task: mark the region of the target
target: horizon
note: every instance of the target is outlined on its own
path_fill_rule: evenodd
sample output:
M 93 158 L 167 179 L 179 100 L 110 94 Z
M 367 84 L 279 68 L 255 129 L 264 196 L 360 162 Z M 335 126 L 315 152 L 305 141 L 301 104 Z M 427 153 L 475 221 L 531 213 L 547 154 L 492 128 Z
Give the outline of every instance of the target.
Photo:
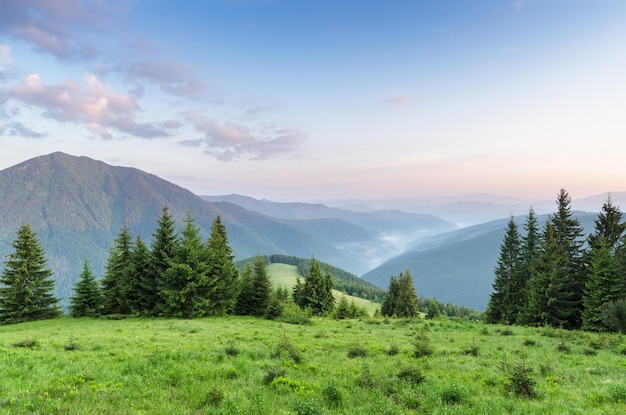
M 622 155 L 626 153 L 624 114 L 626 110 L 626 55 L 620 53 L 626 38 L 626 2 L 491 0 L 478 3 L 350 0 L 344 2 L 233 0 L 189 1 L 183 6 L 163 1 L 112 1 L 46 2 L 29 0 L 5 3 L 0 21 L 0 146 L 0 171 L 37 156 L 59 151 L 150 172 L 200 195 L 237 194 L 276 201 L 382 200 L 451 197 L 470 194 L 489 194 L 527 200 L 552 200 L 563 187 L 573 200 L 622 191 L 626 178 Z

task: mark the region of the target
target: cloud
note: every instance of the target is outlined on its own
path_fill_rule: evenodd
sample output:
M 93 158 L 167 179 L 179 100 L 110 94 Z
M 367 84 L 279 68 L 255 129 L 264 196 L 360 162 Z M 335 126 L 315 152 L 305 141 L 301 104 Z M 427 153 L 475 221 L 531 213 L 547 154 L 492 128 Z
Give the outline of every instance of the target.
M 115 2 L 110 2 L 99 0 L 3 0 L 2 5 L 2 12 L 0 16 L 0 33 L 6 33 L 26 41 L 34 45 L 37 50 L 51 54 L 60 60 L 87 59 L 92 58 L 97 55 L 97 51 L 82 31 L 102 30 L 108 27 L 110 21 L 114 21 L 113 17 L 119 16 L 127 7 L 127 1 Z
M 253 129 L 247 126 L 233 122 L 219 123 L 212 119 L 207 117 L 196 111 L 190 111 L 185 114 L 185 119 L 199 132 L 205 136 L 199 139 L 180 141 L 180 145 L 202 147 L 205 153 L 213 156 L 220 160 L 229 161 L 236 159 L 251 159 L 258 160 L 271 158 L 276 155 L 292 151 L 297 147 L 304 138 L 303 134 L 299 131 L 266 125 L 261 128 Z
M 194 69 L 192 66 L 173 60 L 154 59 L 156 60 L 145 60 L 117 66 L 113 69 L 122 73 L 126 81 L 131 82 L 138 82 L 143 80 L 147 80 L 155 83 L 164 91 L 173 95 L 185 97 L 195 97 L 204 94 L 207 88 L 204 82 L 194 79 Z
M 525 0 L 514 0 L 513 3 L 513 8 L 517 11 L 518 11 L 522 10 L 525 6 Z
M 42 138 L 48 135 L 47 134 L 34 131 L 22 123 L 14 121 L 4 125 L 0 125 L 0 136 L 18 136 L 26 138 Z
M 402 107 L 410 105 L 411 101 L 411 98 L 407 96 L 392 96 L 382 100 L 383 104 L 394 107 Z
M 83 79 L 83 85 L 71 80 L 65 80 L 62 84 L 48 86 L 43 84 L 38 74 L 31 74 L 20 84 L 12 87 L 9 96 L 26 104 L 44 109 L 43 115 L 59 121 L 83 124 L 89 130 L 106 139 L 113 138 L 110 129 L 142 138 L 153 138 L 171 136 L 169 130 L 177 128 L 181 125 L 173 121 L 167 121 L 159 124 L 151 123 L 141 123 L 136 121 L 136 114 L 140 111 L 140 107 L 130 95 L 115 92 L 109 85 L 104 84 L 94 75 L 85 72 Z

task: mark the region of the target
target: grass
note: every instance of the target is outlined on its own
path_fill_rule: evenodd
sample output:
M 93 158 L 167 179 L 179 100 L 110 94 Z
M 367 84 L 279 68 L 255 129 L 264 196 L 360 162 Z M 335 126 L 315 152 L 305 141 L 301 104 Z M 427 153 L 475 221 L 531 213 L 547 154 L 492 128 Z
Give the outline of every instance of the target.
M 279 263 L 274 263 L 266 266 L 267 272 L 273 283 L 274 287 L 286 287 L 291 293 L 292 287 L 296 284 L 296 280 L 299 275 L 296 266 Z M 351 296 L 337 290 L 333 290 L 333 294 L 336 304 L 340 301 L 341 297 L 345 295 L 349 304 L 353 301 L 358 308 L 365 308 L 370 316 L 374 315 L 375 311 L 380 308 L 380 304 L 375 303 L 371 301 L 357 297 Z M 303 283 L 304 281 L 304 277 L 300 276 Z
M 66 318 L 0 327 L 0 413 L 7 414 L 337 414 L 618 414 L 626 403 L 626 356 L 621 352 L 626 340 L 623 335 L 570 332 L 553 329 L 514 327 L 514 334 L 503 336 L 498 333 L 506 328 L 473 322 L 390 319 L 384 324 L 371 324 L 372 320 L 337 320 L 313 319 L 313 325 L 301 326 L 244 317 L 227 317 L 189 320 L 131 318 L 124 320 L 84 319 Z M 426 338 L 433 353 L 415 358 L 416 340 Z M 368 353 L 355 359 L 348 356 L 356 344 Z M 569 346 L 569 354 L 555 351 L 563 342 Z M 475 346 L 481 350 L 477 355 L 466 352 Z M 592 347 L 596 354 L 585 353 Z M 530 385 L 532 394 L 524 392 Z

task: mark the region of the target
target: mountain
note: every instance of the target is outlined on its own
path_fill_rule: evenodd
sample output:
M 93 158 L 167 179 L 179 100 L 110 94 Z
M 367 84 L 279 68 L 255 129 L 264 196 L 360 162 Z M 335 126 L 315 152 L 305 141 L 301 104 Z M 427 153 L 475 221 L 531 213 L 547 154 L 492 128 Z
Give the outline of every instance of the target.
M 16 237 L 16 231 L 23 222 L 30 223 L 46 251 L 49 265 L 55 273 L 56 295 L 67 300 L 80 272 L 83 258 L 87 258 L 96 274 L 102 276 L 109 250 L 124 223 L 128 225 L 133 235 L 140 235 L 149 244 L 163 206 L 167 206 L 180 227 L 185 216 L 190 213 L 202 231 L 203 237 L 208 237 L 213 220 L 220 215 L 228 233 L 230 244 L 238 260 L 259 254 L 284 254 L 307 258 L 314 257 L 349 270 L 363 268 L 358 259 L 303 231 L 266 216 L 227 202 L 214 203 L 205 201 L 187 190 L 151 174 L 132 168 L 112 166 L 86 157 L 77 157 L 58 152 L 49 155 L 38 157 L 0 171 L 0 254 L 2 258 L 13 251 L 12 244 Z
M 421 240 L 410 250 L 387 261 L 378 267 L 360 277 L 378 286 L 387 287 L 391 276 L 410 269 L 418 295 L 428 297 L 435 297 L 438 301 L 471 307 L 480 310 L 485 309 L 491 293 L 495 270 L 508 219 L 500 219 L 482 224 L 472 226 Z M 597 213 L 577 212 L 573 215 L 580 220 L 586 235 L 594 231 L 594 221 L 597 217 Z M 526 219 L 525 215 L 514 217 L 520 228 L 520 233 L 525 234 L 523 227 Z M 548 215 L 542 215 L 538 217 L 541 230 Z
M 363 273 L 379 265 L 386 260 L 404 251 L 416 241 L 422 238 L 455 229 L 455 225 L 431 214 L 418 214 L 389 209 L 381 210 L 357 211 L 329 207 L 323 204 L 301 203 L 282 203 L 256 199 L 240 195 L 221 195 L 219 196 L 200 196 L 205 200 L 215 202 L 227 202 L 236 204 L 249 210 L 270 216 L 290 226 L 303 231 L 335 247 L 354 258 L 360 258 L 364 267 L 350 269 L 357 274 Z

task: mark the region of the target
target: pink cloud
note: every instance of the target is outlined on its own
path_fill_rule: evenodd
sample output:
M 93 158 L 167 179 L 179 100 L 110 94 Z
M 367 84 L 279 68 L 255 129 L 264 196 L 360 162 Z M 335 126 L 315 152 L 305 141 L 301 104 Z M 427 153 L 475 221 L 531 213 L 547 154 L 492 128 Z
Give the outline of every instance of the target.
M 397 95 L 399 96 L 393 96 L 389 97 L 384 100 L 383 99 L 383 104 L 395 107 L 402 107 L 410 105 L 411 101 L 411 98 L 407 96 Z
M 136 101 L 129 95 L 116 92 L 108 85 L 104 84 L 94 75 L 85 72 L 83 79 L 83 85 L 69 79 L 57 85 L 43 85 L 39 74 L 30 74 L 22 83 L 11 88 L 9 96 L 26 104 L 44 109 L 43 115 L 61 121 L 66 121 L 84 124 L 87 129 L 106 139 L 113 138 L 110 129 L 142 138 L 152 138 L 170 136 L 169 129 L 174 129 L 181 126 L 174 121 L 158 124 L 136 122 L 136 115 L 140 108 Z
M 232 122 L 220 123 L 195 111 L 190 111 L 185 114 L 185 119 L 199 132 L 205 136 L 201 139 L 187 140 L 179 143 L 183 145 L 203 147 L 205 152 L 221 160 L 228 161 L 235 159 L 265 159 L 294 150 L 304 138 L 303 134 L 299 131 L 274 127 L 270 128 L 266 126 L 260 131 L 244 125 Z

